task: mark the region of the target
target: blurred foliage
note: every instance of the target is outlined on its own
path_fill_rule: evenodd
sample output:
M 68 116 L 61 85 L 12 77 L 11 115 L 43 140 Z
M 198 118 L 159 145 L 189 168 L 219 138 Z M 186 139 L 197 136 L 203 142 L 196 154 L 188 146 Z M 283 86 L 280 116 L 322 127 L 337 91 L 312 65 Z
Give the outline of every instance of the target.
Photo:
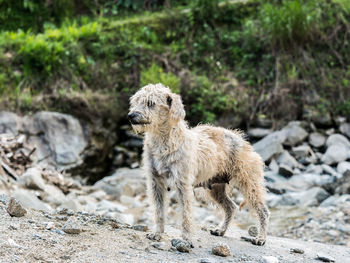
M 165 73 L 161 67 L 154 63 L 152 63 L 152 65 L 147 69 L 142 69 L 140 77 L 140 87 L 142 87 L 148 84 L 157 83 L 161 83 L 172 90 L 172 92 L 179 93 L 180 91 L 180 82 L 179 78 L 175 75 L 171 73 Z
M 60 1 L 38 0 L 0 1 L 0 92 L 2 107 L 24 110 L 36 110 L 41 107 L 46 109 L 64 104 L 64 110 L 68 111 L 83 99 L 75 94 L 88 94 L 85 102 L 97 110 L 124 115 L 128 108 L 127 98 L 141 86 L 150 83 L 162 82 L 176 92 L 180 92 L 183 97 L 189 119 L 193 122 L 216 122 L 224 112 L 242 116 L 247 122 L 260 113 L 274 119 L 288 119 L 303 118 L 304 108 L 312 108 L 319 112 L 350 115 L 350 79 L 350 6 L 348 0 L 293 0 L 211 1 L 207 0 L 177 1 L 85 0 L 81 1 L 69 0 Z M 99 101 L 98 106 L 94 106 L 94 101 Z

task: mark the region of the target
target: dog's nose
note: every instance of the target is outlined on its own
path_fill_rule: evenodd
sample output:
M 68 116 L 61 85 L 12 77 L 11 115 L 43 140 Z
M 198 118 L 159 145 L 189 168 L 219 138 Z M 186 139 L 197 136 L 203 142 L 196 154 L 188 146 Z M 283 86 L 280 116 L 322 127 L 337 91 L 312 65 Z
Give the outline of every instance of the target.
M 128 119 L 131 120 L 135 118 L 136 116 L 137 115 L 133 112 L 132 112 L 128 114 Z

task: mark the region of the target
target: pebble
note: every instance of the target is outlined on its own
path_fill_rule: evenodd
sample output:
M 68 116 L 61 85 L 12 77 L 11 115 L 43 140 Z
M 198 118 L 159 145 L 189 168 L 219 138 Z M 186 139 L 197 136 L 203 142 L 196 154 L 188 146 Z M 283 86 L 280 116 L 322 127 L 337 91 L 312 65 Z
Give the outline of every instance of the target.
M 144 225 L 136 225 L 132 226 L 132 229 L 139 231 L 145 232 L 148 231 L 148 227 Z
M 20 217 L 24 216 L 27 212 L 16 199 L 12 197 L 9 202 L 7 206 L 7 212 L 12 216 L 16 217 Z
M 172 246 L 178 251 L 184 253 L 189 253 L 190 251 L 191 245 L 187 242 L 183 240 L 179 239 L 172 239 L 171 242 Z
M 290 251 L 291 253 L 304 254 L 305 253 L 303 249 L 297 248 L 291 248 Z
M 317 259 L 324 262 L 335 262 L 335 259 L 329 255 L 326 254 L 322 252 L 318 252 L 320 253 L 317 253 Z
M 214 246 L 212 249 L 212 253 L 215 255 L 223 257 L 226 257 L 230 255 L 230 249 L 228 245 L 224 243 L 219 243 L 215 245 Z
M 208 258 L 201 258 L 199 261 L 199 263 L 213 263 L 214 261 Z
M 66 222 L 62 229 L 65 233 L 70 234 L 78 234 L 82 231 L 81 228 L 79 221 L 74 217 L 70 217 Z
M 253 237 L 256 237 L 258 234 L 258 229 L 257 227 L 253 225 L 254 226 L 250 226 L 248 230 L 248 234 Z
M 166 251 L 170 249 L 170 247 L 167 243 L 163 242 L 155 242 L 151 243 L 151 246 L 157 249 L 161 250 Z
M 279 262 L 277 258 L 272 256 L 263 256 L 262 259 L 263 257 L 263 262 L 266 263 L 277 263 Z

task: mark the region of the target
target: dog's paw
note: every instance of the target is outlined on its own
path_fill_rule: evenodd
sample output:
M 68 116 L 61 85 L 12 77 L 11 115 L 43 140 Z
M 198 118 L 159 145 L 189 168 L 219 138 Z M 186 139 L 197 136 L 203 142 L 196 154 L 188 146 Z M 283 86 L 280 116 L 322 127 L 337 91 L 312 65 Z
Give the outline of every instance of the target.
M 266 239 L 258 238 L 254 238 L 256 239 L 252 239 L 251 243 L 252 241 L 252 244 L 259 246 L 262 246 L 266 243 Z
M 161 239 L 161 234 L 159 233 L 148 233 L 147 235 L 146 233 L 146 238 L 150 239 L 148 240 L 156 241 L 160 241 Z
M 216 236 L 223 236 L 224 235 L 224 231 L 223 231 L 219 229 L 214 229 L 216 230 L 210 230 L 210 234 Z

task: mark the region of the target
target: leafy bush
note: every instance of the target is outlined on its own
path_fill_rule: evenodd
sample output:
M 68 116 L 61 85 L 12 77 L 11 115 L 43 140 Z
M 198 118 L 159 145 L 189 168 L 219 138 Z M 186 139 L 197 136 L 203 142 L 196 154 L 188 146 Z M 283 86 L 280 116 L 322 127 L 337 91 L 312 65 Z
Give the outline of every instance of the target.
M 193 76 L 190 87 L 188 87 L 181 92 L 186 101 L 191 102 L 186 105 L 192 122 L 196 123 L 200 122 L 207 123 L 214 123 L 218 116 L 225 111 L 235 112 L 237 104 L 233 97 L 230 95 L 230 91 L 224 90 L 220 84 L 216 85 L 205 76 Z
M 299 0 L 289 0 L 285 1 L 282 1 L 281 4 L 271 3 L 264 4 L 259 16 L 259 21 L 262 31 L 262 35 L 266 37 L 267 42 L 276 47 L 285 48 L 290 47 L 293 43 L 302 44 L 307 41 L 312 39 L 317 31 L 317 26 L 321 19 L 321 15 L 322 11 L 320 7 L 320 1 L 316 0 L 303 1 Z
M 171 73 L 165 73 L 161 67 L 154 63 L 152 63 L 152 65 L 148 68 L 143 68 L 141 72 L 140 79 L 140 85 L 141 87 L 151 83 L 153 84 L 157 83 L 161 83 L 166 86 L 170 88 L 173 92 L 178 93 L 179 93 L 180 89 L 180 83 L 179 78 L 175 75 Z

